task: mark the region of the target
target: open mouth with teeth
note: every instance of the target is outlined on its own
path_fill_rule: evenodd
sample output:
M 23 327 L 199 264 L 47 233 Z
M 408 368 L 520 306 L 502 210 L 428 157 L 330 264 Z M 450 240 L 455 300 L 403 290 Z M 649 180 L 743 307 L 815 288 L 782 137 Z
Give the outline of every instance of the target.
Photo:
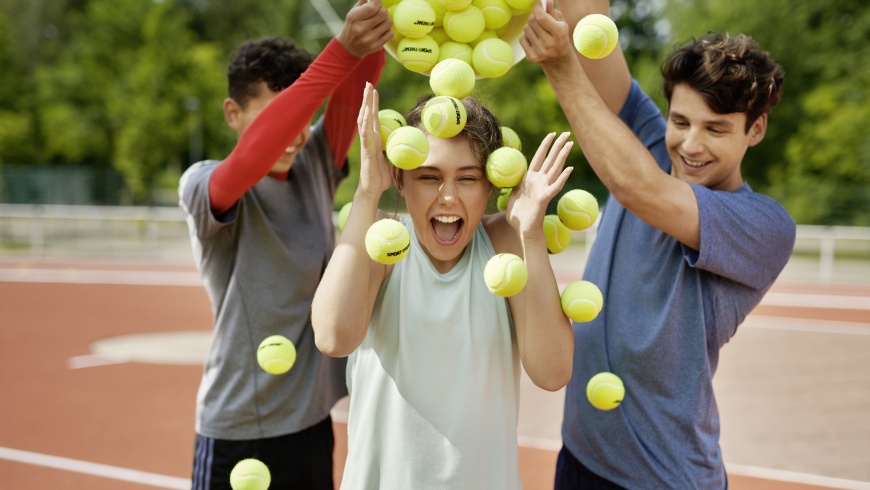
M 443 245 L 451 245 L 457 242 L 459 238 L 460 232 L 465 222 L 461 217 L 455 216 L 437 216 L 431 219 L 433 234 L 437 242 Z
M 684 164 L 685 165 L 692 168 L 701 168 L 709 165 L 712 161 L 697 161 L 691 160 L 681 155 L 681 159 Z

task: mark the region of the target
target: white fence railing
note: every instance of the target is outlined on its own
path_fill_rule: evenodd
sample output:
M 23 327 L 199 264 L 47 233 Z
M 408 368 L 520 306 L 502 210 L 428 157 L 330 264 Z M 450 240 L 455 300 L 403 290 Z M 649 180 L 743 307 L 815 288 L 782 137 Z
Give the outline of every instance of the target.
M 176 207 L 126 207 L 0 204 L 0 254 L 14 254 L 34 256 L 177 257 L 191 258 L 188 232 L 180 209 Z M 798 225 L 795 255 L 814 257 L 818 262 L 818 282 L 832 282 L 838 257 L 856 257 L 870 262 L 870 228 L 859 227 Z M 595 229 L 575 233 L 575 237 L 583 240 L 587 251 L 595 236 Z

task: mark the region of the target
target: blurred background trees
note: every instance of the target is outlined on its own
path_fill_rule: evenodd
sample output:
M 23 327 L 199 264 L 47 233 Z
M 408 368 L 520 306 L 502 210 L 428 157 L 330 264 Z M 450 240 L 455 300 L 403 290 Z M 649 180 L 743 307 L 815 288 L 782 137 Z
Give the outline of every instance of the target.
M 353 0 L 143 0 L 131 3 L 112 0 L 0 0 L 0 202 L 59 202 L 113 204 L 174 204 L 177 179 L 187 166 L 202 158 L 221 159 L 231 150 L 235 137 L 222 118 L 221 103 L 226 94 L 225 68 L 231 52 L 245 39 L 273 35 L 289 36 L 315 54 L 325 46 L 351 6 Z M 870 225 L 870 67 L 867 42 L 870 37 L 870 3 L 862 0 L 765 0 L 612 0 L 612 14 L 620 30 L 620 40 L 636 78 L 664 110 L 658 66 L 671 49 L 710 30 L 750 33 L 787 71 L 783 101 L 773 112 L 765 141 L 747 154 L 743 175 L 753 188 L 781 201 L 799 223 Z M 546 132 L 570 129 L 539 66 L 523 61 L 501 79 L 479 81 L 475 94 L 521 136 L 528 157 Z M 426 77 L 407 71 L 390 57 L 379 87 L 383 106 L 405 112 L 429 89 Z M 576 167 L 569 187 L 585 187 L 602 199 L 606 194 L 578 150 L 569 162 Z M 349 199 L 356 181 L 354 169 L 337 200 L 337 206 Z M 62 176 L 60 183 L 41 185 L 47 175 Z M 355 149 L 349 158 L 353 170 L 359 163 Z

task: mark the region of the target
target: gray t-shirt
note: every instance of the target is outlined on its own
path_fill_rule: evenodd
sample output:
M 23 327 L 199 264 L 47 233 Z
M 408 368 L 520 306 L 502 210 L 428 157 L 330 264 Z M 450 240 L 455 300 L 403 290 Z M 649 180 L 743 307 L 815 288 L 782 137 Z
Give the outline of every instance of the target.
M 286 182 L 266 176 L 240 198 L 237 204 L 218 220 L 211 211 L 208 190 L 209 177 L 220 162 L 204 161 L 191 166 L 182 176 L 179 187 L 180 205 L 186 216 L 194 255 L 212 305 L 214 320 L 214 334 L 197 397 L 196 430 L 198 434 L 218 439 L 241 440 L 273 437 L 301 431 L 325 419 L 336 401 L 345 394 L 345 360 L 326 357 L 315 347 L 310 319 L 310 306 L 316 288 L 334 248 L 333 201 L 336 189 L 344 174 L 333 162 L 321 119 L 313 128 L 310 139 L 295 159 Z M 297 353 L 295 365 L 285 374 L 276 376 L 265 372 L 258 365 L 256 351 L 262 339 L 275 334 L 283 335 L 294 343 Z
M 604 296 L 604 309 L 593 322 L 574 324 L 576 342 L 573 375 L 566 392 L 563 440 L 570 452 L 590 470 L 622 486 L 633 489 L 725 489 L 726 477 L 719 444 L 719 417 L 712 384 L 720 348 L 729 341 L 748 313 L 758 304 L 788 261 L 794 245 L 795 223 L 774 200 L 754 192 L 746 185 L 734 192 L 716 191 L 692 184 L 699 205 L 701 249 L 696 252 L 643 221 L 612 198 L 608 199 L 583 277 L 599 286 Z M 665 121 L 660 111 L 635 82 L 620 116 L 650 150 L 664 172 L 669 172 L 671 163 L 664 143 Z M 619 408 L 599 412 L 586 399 L 586 384 L 594 374 L 604 371 L 612 372 L 623 380 L 627 394 Z

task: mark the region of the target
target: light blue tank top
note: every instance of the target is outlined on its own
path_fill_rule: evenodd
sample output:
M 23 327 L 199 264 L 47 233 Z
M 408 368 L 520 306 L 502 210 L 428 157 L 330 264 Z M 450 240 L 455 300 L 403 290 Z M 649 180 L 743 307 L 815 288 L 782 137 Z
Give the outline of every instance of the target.
M 507 301 L 489 292 L 482 277 L 485 264 L 495 251 L 482 223 L 456 266 L 445 274 L 438 273 L 418 242 L 410 219 L 402 218 L 412 237 L 409 255 L 395 265 L 380 290 L 365 340 L 348 359 L 347 384 L 351 394 L 348 425 L 349 451 L 341 488 L 347 489 L 520 489 L 517 455 L 517 423 L 520 365 L 515 333 Z

